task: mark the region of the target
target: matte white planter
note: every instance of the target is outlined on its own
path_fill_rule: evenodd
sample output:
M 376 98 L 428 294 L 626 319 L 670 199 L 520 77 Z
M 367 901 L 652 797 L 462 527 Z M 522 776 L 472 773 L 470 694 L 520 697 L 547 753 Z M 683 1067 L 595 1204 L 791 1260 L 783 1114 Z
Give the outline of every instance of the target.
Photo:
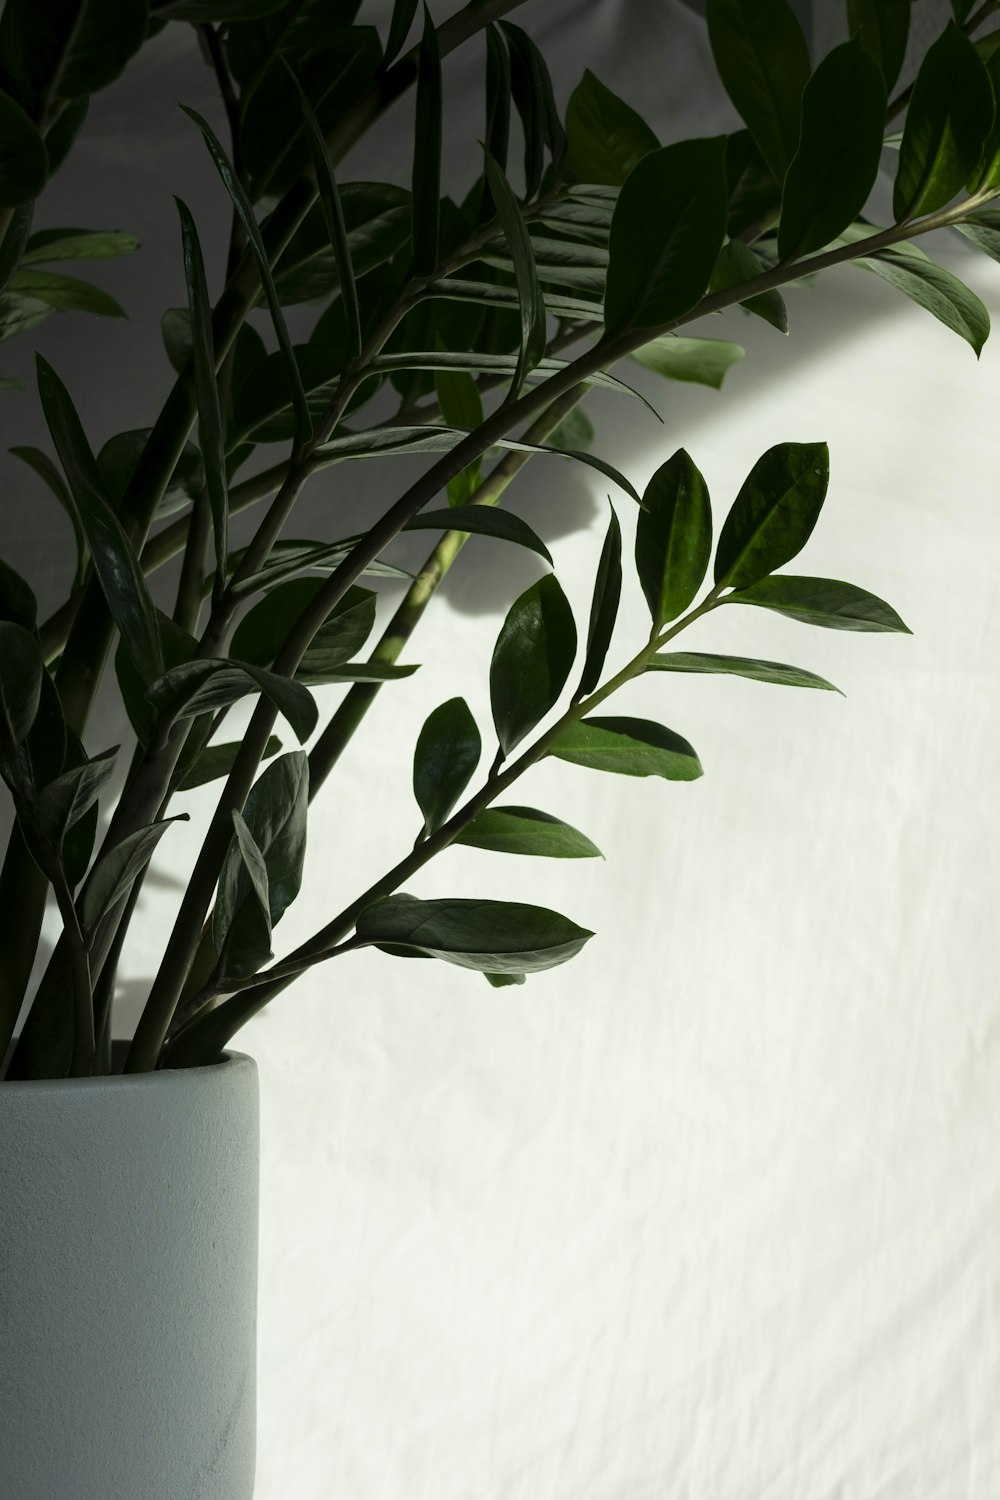
M 258 1088 L 255 1062 L 239 1053 L 212 1067 L 97 1079 L 0 1083 L 0 1497 L 4 1500 L 252 1500 L 255 1462 L 258 1203 Z

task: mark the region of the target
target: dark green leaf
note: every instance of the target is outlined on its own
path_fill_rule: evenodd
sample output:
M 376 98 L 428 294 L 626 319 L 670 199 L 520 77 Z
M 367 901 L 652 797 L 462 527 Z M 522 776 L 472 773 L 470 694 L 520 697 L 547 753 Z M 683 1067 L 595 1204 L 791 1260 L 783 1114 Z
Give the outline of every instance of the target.
M 577 696 L 589 694 L 597 687 L 610 644 L 619 607 L 622 579 L 621 555 L 622 551 L 620 523 L 612 505 L 611 516 L 598 567 L 592 600 L 584 667 Z
M 26 581 L 8 564 L 0 560 L 0 621 L 6 621 L 19 626 L 31 633 L 35 633 L 37 616 L 37 602 L 33 591 Z
M 544 356 L 547 339 L 546 307 L 537 275 L 532 244 L 520 207 L 500 166 L 485 152 L 486 177 L 513 262 L 521 319 L 521 344 L 516 368 L 507 399 L 515 400 L 527 376 Z
M 757 461 L 740 490 L 720 533 L 715 562 L 716 585 L 745 588 L 797 555 L 811 535 L 826 495 L 829 479 L 829 453 L 826 444 L 783 443 L 772 447 Z
M 968 342 L 978 357 L 989 335 L 990 321 L 988 311 L 980 299 L 954 274 L 930 260 L 920 247 L 913 244 L 902 243 L 870 257 L 862 257 L 855 263 L 877 275 L 929 312 L 950 329 Z
M 651 613 L 654 632 L 679 615 L 692 603 L 705 575 L 711 554 L 712 517 L 709 493 L 703 477 L 684 448 L 679 450 L 655 471 L 644 493 L 636 530 L 635 559 L 638 578 Z
M 228 775 L 242 746 L 242 740 L 209 746 L 203 750 L 177 785 L 177 792 L 184 792 Z M 281 748 L 281 742 L 276 736 L 270 736 L 261 758 L 265 760 L 274 756 Z
M 796 667 L 769 661 L 706 653 L 664 652 L 652 656 L 645 670 L 706 674 L 734 675 L 762 682 L 841 692 L 832 683 L 815 674 Z
M 550 442 L 557 448 L 564 449 L 587 450 L 591 445 L 595 435 L 593 425 L 578 405 L 568 413 L 550 433 Z
M 188 299 L 198 417 L 199 442 L 205 466 L 205 481 L 212 521 L 217 575 L 217 592 L 221 589 L 227 564 L 229 502 L 226 470 L 224 430 L 217 382 L 211 308 L 203 258 L 196 226 L 187 205 L 177 197 L 176 202 L 181 221 L 184 265 Z
M 298 442 L 305 442 L 312 434 L 312 426 L 304 393 L 284 318 L 275 289 L 268 258 L 251 204 L 224 150 L 208 123 L 195 111 L 182 106 L 201 131 L 217 169 L 245 231 L 257 264 L 270 313 L 287 373 L 296 420 L 296 437 Z
M 163 659 L 155 614 L 138 558 L 108 500 L 100 473 L 68 393 L 50 365 L 37 355 L 39 393 L 48 427 L 61 460 L 107 604 L 139 673 L 149 683 L 163 671 Z
M 484 971 L 484 976 L 493 988 L 501 988 L 513 985 L 521 985 L 525 983 L 525 975 L 521 973 L 513 973 L 509 974 Z
M 319 571 L 327 574 L 340 564 L 361 538 L 357 535 L 331 544 L 305 539 L 284 539 L 275 543 L 268 558 L 257 573 L 246 579 L 237 595 L 247 594 L 268 588 L 304 572 Z M 412 579 L 413 575 L 405 570 L 375 559 L 364 569 L 367 575 Z M 242 560 L 244 549 L 230 553 L 230 568 L 235 571 Z
M 544 58 L 535 43 L 525 31 L 508 20 L 502 20 L 498 24 L 507 41 L 510 53 L 512 96 L 522 122 L 525 153 L 525 196 L 531 198 L 541 185 L 545 147 L 549 150 L 553 165 L 558 168 L 565 154 L 565 137 L 555 102 L 552 83 Z
M 738 130 L 727 136 L 726 159 L 729 200 L 727 232 L 732 240 L 756 240 L 777 223 L 780 216 L 781 181 L 776 179 L 748 130 Z
M 514 375 L 518 360 L 513 355 L 457 351 L 430 351 L 415 350 L 402 353 L 378 356 L 373 363 L 377 370 L 407 370 L 411 369 L 444 370 L 452 369 L 492 375 Z M 601 371 L 596 371 L 580 380 L 582 384 L 591 384 L 631 396 L 641 401 L 658 416 L 643 396 L 618 378 Z M 532 377 L 542 379 L 566 368 L 568 362 L 560 359 L 545 357 L 529 372 Z
M 481 739 L 475 720 L 463 698 L 455 697 L 442 704 L 428 716 L 417 739 L 413 767 L 413 789 L 428 834 L 434 833 L 448 818 L 477 768 L 481 753 Z
M 32 815 L 33 824 L 38 834 L 53 851 L 59 851 L 68 832 L 95 804 L 104 785 L 113 772 L 117 747 L 104 752 L 63 773 L 48 783 L 37 796 Z
M 140 242 L 133 234 L 116 231 L 93 231 L 81 229 L 50 229 L 37 232 L 31 236 L 22 260 L 23 265 L 73 260 L 91 260 L 113 258 L 132 253 L 139 248 Z
M 723 602 L 761 606 L 805 623 L 834 629 L 865 632 L 910 632 L 898 615 L 887 603 L 862 589 L 837 580 L 795 575 L 778 575 L 760 579 L 757 583 L 726 596 Z
M 0 238 L 0 292 L 6 290 L 14 274 L 23 260 L 29 239 L 34 209 L 34 200 L 29 200 L 17 208 L 11 214 L 5 231 Z
M 509 53 L 501 33 L 494 23 L 486 27 L 486 150 L 506 172 L 508 155 L 512 85 Z M 482 215 L 484 220 L 490 218 L 492 205 L 487 192 L 484 196 Z
M 49 181 L 55 175 L 71 148 L 88 114 L 90 101 L 88 96 L 82 96 L 63 107 L 46 134 L 45 143 L 48 159 Z
M 1000 227 L 982 224 L 973 220 L 953 226 L 960 234 L 995 261 L 1000 262 Z
M 60 473 L 49 457 L 39 449 L 27 446 L 16 446 L 8 450 L 28 465 L 42 479 L 69 519 L 73 530 L 76 548 L 76 565 L 73 586 L 74 590 L 83 583 L 86 560 L 89 553 L 85 536 L 75 507 Z
M 171 824 L 189 818 L 186 813 L 142 827 L 102 853 L 90 873 L 78 900 L 78 914 L 84 931 L 92 931 L 103 916 L 128 895 L 136 878 L 148 863 L 162 835 Z
M 893 193 L 893 212 L 897 223 L 931 212 L 948 203 L 975 172 L 995 117 L 995 105 L 989 76 L 973 45 L 952 21 L 928 51 L 920 67 L 908 108 Z
M 48 174 L 48 161 L 44 141 L 28 115 L 14 99 L 0 90 L 0 205 L 18 205 L 35 199 L 44 185 Z M 0 19 L 0 46 L 2 46 L 3 23 L 10 9 Z
M 139 743 L 144 747 L 149 745 L 156 715 L 146 697 L 147 684 L 136 668 L 128 651 L 122 641 L 115 655 L 115 671 L 122 702 Z M 198 641 L 163 612 L 156 610 L 156 616 L 165 668 L 170 669 L 191 661 L 198 649 Z
M 905 58 L 908 37 L 912 0 L 847 0 L 848 26 L 851 36 L 858 35 L 862 44 L 881 69 L 887 91 L 891 90 L 897 81 Z
M 738 239 L 732 239 L 725 244 L 719 254 L 708 288 L 709 293 L 720 292 L 752 280 L 763 273 L 762 263 L 750 248 Z M 746 298 L 739 304 L 749 312 L 762 318 L 784 334 L 788 332 L 787 311 L 781 294 L 772 289 Z
M 601 857 L 601 851 L 582 832 L 548 814 L 525 806 L 487 807 L 459 832 L 451 842 L 494 851 L 541 857 L 570 858 Z
M 628 717 L 590 717 L 568 726 L 546 754 L 584 767 L 633 776 L 657 776 L 669 780 L 691 781 L 703 775 L 702 767 L 692 746 L 679 735 L 654 722 Z
M 156 710 L 173 718 L 191 718 L 201 713 L 227 707 L 245 696 L 262 692 L 288 721 L 300 743 L 304 742 L 315 728 L 319 713 L 312 695 L 304 685 L 252 664 L 228 659 L 206 659 L 190 661 L 169 669 L 149 687 L 146 697 Z
M 33 633 L 20 624 L 5 619 L 0 621 L 0 756 L 9 760 L 17 746 L 29 735 L 37 713 L 45 669 L 37 641 Z
M 644 366 L 670 379 L 701 384 L 719 390 L 727 372 L 745 356 L 745 349 L 737 344 L 721 340 L 683 337 L 673 334 L 667 334 L 633 351 L 631 357 Z
M 233 635 L 230 652 L 238 660 L 269 668 L 279 656 L 290 633 L 325 583 L 323 578 L 289 579 L 274 588 L 246 614 Z M 343 596 L 316 633 L 300 664 L 299 672 L 310 675 L 342 666 L 360 651 L 375 625 L 376 595 L 368 590 L 352 587 Z
M 964 24 L 972 10 L 974 0 L 951 0 L 952 9 L 955 20 L 960 25 Z
M 149 438 L 151 429 L 136 429 L 117 434 L 104 444 L 97 456 L 97 463 L 108 499 L 115 508 L 119 507 Z M 193 443 L 187 442 L 156 509 L 156 519 L 162 519 L 188 507 L 205 487 L 205 472 L 201 453 Z
M 177 21 L 187 21 L 195 24 L 213 22 L 224 24 L 251 20 L 271 14 L 283 8 L 284 0 L 154 0 L 154 8 L 158 16 Z
M 427 291 L 428 297 L 493 306 L 503 309 L 519 307 L 516 287 L 449 277 L 431 283 Z M 578 321 L 583 320 L 598 324 L 603 323 L 603 308 L 601 303 L 545 291 L 546 309 L 552 315 Z
M 383 59 L 383 66 L 388 67 L 401 51 L 408 37 L 418 6 L 418 0 L 394 0 L 394 2 Z
M 125 312 L 115 299 L 101 289 L 78 279 L 38 270 L 19 270 L 11 277 L 10 290 L 24 296 L 42 301 L 61 311 L 79 311 L 101 316 L 126 317 Z
M 148 10 L 146 0 L 54 0 L 7 0 L 0 23 L 0 66 L 9 85 L 35 119 L 42 120 L 55 100 L 75 99 L 103 88 L 117 77 L 145 39 Z
M 604 321 L 609 335 L 629 329 L 652 328 L 669 323 L 691 309 L 705 292 L 724 237 L 727 212 L 727 185 L 725 167 L 725 138 L 681 142 L 650 153 L 637 164 L 620 193 L 611 226 Z
M 518 516 L 491 506 L 466 505 L 458 509 L 436 510 L 420 513 L 409 521 L 402 529 L 408 531 L 425 529 L 460 532 L 488 536 L 520 545 L 536 553 L 552 565 L 552 557 L 547 547 L 530 526 Z
M 592 933 L 549 910 L 521 903 L 463 899 L 421 901 L 402 893 L 379 899 L 360 913 L 356 933 L 363 942 L 440 959 L 465 968 L 498 974 L 539 972 L 565 962 L 579 952 Z
M 412 180 L 412 214 L 413 272 L 418 275 L 431 275 L 438 263 L 443 102 L 440 54 L 436 30 L 429 10 L 425 3 L 423 29 L 418 56 Z
M 785 0 L 709 0 L 707 13 L 709 36 L 716 66 L 727 93 L 747 126 L 775 178 L 780 184 L 798 145 L 802 93 L 811 73 L 808 49 L 799 23 Z
M 515 602 L 508 613 L 494 649 L 490 672 L 490 687 L 493 716 L 500 747 L 505 757 L 529 733 L 555 704 L 564 687 L 575 658 L 577 639 L 571 607 L 554 576 L 547 575 L 527 589 Z
M 621 185 L 639 160 L 660 145 L 657 136 L 639 114 L 604 85 L 588 68 L 570 98 L 566 114 L 567 155 L 571 170 L 585 182 Z
M 349 182 L 338 186 L 353 272 L 356 278 L 362 278 L 387 263 L 410 239 L 411 194 L 401 187 L 383 183 Z M 318 205 L 306 217 L 283 253 L 275 273 L 275 283 L 280 300 L 285 304 L 326 298 L 339 289 L 338 261 L 330 243 L 322 207 Z M 339 315 L 346 335 L 347 324 L 341 308 Z
M 984 142 L 978 165 L 969 182 L 968 189 L 970 193 L 989 191 L 1000 187 L 1000 107 L 995 112 L 992 127 Z M 987 73 L 995 98 L 1000 98 L 1000 49 L 993 51 L 985 63 Z
M 245 978 L 255 973 L 263 963 L 272 958 L 268 874 L 263 855 L 241 815 L 234 809 L 232 815 L 234 835 L 223 873 L 213 918 L 213 944 L 219 955 L 219 975 L 233 978 Z M 240 920 L 234 931 L 234 917 L 238 912 Z
M 828 245 L 863 209 L 878 173 L 886 111 L 886 90 L 879 68 L 858 39 L 837 46 L 824 58 L 806 86 L 802 101 L 801 141 L 785 177 L 778 237 L 779 254 L 783 262 L 805 256 Z

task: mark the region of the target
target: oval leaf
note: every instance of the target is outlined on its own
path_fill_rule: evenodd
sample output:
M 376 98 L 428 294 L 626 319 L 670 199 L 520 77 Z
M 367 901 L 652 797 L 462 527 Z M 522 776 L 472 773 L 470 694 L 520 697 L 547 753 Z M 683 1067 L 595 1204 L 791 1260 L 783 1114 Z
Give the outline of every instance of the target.
M 856 586 L 836 580 L 797 575 L 778 575 L 761 579 L 757 583 L 726 596 L 722 602 L 753 605 L 767 608 L 807 624 L 847 631 L 911 633 L 895 611 L 883 600 Z
M 17 747 L 29 734 L 38 711 L 45 667 L 35 635 L 21 625 L 8 620 L 0 620 L 0 756 L 9 760 Z
M 497 974 L 538 972 L 559 965 L 576 955 L 593 933 L 546 909 L 521 903 L 463 899 L 420 901 L 403 893 L 378 900 L 360 914 L 356 932 L 361 941 L 402 953 L 436 958 L 470 969 Z
M 581 720 L 564 731 L 548 751 L 548 755 L 588 768 L 638 777 L 657 776 L 667 780 L 692 781 L 704 774 L 697 753 L 685 739 L 663 726 L 651 721 L 629 717 L 589 717 Z
M 907 112 L 893 192 L 893 213 L 897 222 L 930 213 L 948 203 L 975 172 L 996 114 L 990 78 L 972 43 L 952 21 L 927 52 L 919 70 Z
M 705 575 L 711 555 L 712 521 L 710 497 L 703 477 L 685 450 L 681 449 L 655 471 L 645 491 L 636 529 L 635 560 L 639 579 L 656 630 L 678 616 L 691 604 Z
M 540 857 L 568 858 L 601 857 L 601 852 L 583 833 L 549 814 L 528 807 L 509 806 L 485 808 L 454 838 L 453 843 L 500 852 Z
M 585 662 L 577 696 L 583 696 L 593 691 L 598 685 L 613 633 L 619 606 L 622 582 L 622 554 L 621 531 L 616 513 L 611 505 L 611 515 L 596 575 L 589 624 Z
M 408 531 L 427 529 L 484 535 L 514 543 L 535 552 L 551 564 L 553 559 L 547 547 L 530 526 L 518 516 L 491 506 L 466 505 L 461 507 L 419 513 L 401 529 Z
M 715 583 L 720 586 L 746 587 L 797 555 L 807 541 L 817 521 L 826 494 L 829 478 L 829 453 L 826 444 L 787 443 L 774 446 L 759 459 L 744 482 L 720 533 L 715 562 Z
M 475 720 L 463 698 L 455 697 L 442 704 L 429 715 L 420 732 L 415 749 L 413 769 L 413 789 L 428 834 L 435 832 L 447 819 L 478 766 L 481 753 L 481 739 Z
M 188 814 L 181 814 L 138 829 L 102 854 L 96 862 L 78 898 L 78 914 L 84 931 L 92 931 L 103 916 L 128 895 L 137 877 L 147 864 L 164 832 L 174 822 L 187 820 Z
M 848 30 L 852 36 L 859 35 L 862 44 L 878 65 L 884 78 L 886 89 L 891 90 L 898 79 L 906 53 L 912 0 L 848 0 Z
M 728 94 L 748 128 L 776 180 L 780 183 L 798 145 L 802 94 L 810 75 L 809 51 L 799 23 L 785 0 L 709 0 L 707 12 L 709 38 L 718 72 Z
M 548 575 L 527 589 L 512 605 L 497 640 L 490 668 L 490 687 L 493 715 L 501 751 L 505 756 L 529 733 L 555 704 L 565 686 L 576 652 L 576 631 L 571 608 L 554 575 Z
M 738 239 L 732 239 L 725 244 L 719 254 L 708 288 L 709 293 L 720 292 L 753 280 L 763 273 L 763 264 L 750 248 Z M 774 289 L 750 296 L 738 304 L 748 312 L 759 316 L 783 333 L 788 333 L 788 319 L 784 299 Z
M 640 364 L 670 379 L 705 385 L 717 390 L 721 388 L 725 376 L 730 368 L 744 358 L 746 350 L 741 346 L 729 341 L 699 338 L 685 338 L 671 333 L 633 350 L 631 356 Z
M 570 98 L 566 113 L 567 158 L 572 171 L 584 182 L 621 185 L 639 160 L 660 145 L 657 136 L 639 114 L 604 85 L 588 68 Z

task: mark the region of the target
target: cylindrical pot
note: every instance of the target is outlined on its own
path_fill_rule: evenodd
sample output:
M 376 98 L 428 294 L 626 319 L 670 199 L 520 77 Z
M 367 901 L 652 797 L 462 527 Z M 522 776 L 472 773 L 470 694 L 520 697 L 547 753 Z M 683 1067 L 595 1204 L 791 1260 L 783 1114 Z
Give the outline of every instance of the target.
M 228 1054 L 215 1066 L 89 1079 L 0 1083 L 0 1500 L 252 1500 L 255 1463 L 258 1204 L 258 1089 L 255 1063 L 242 1054 Z

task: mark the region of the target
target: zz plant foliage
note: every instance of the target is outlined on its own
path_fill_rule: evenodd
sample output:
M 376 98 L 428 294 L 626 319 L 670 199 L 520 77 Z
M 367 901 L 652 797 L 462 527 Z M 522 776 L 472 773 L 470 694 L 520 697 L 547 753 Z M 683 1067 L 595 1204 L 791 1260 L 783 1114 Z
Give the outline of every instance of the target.
M 628 356 L 668 378 L 717 386 L 742 349 L 703 333 L 705 316 L 735 304 L 787 332 L 782 287 L 846 262 L 883 278 L 980 351 L 990 328 L 982 302 L 916 244 L 928 231 L 951 226 L 1000 261 L 1000 34 L 984 25 L 999 5 L 961 3 L 905 88 L 898 86 L 911 9 L 906 0 L 847 0 L 849 40 L 814 63 L 786 0 L 708 0 L 708 32 L 720 79 L 743 123 L 729 135 L 666 142 L 588 69 L 560 114 L 543 55 L 511 15 L 520 0 L 474 0 L 438 25 L 416 0 L 398 0 L 384 29 L 367 24 L 356 0 L 8 0 L 0 20 L 0 332 L 17 337 L 57 310 L 120 314 L 117 303 L 63 267 L 132 251 L 134 238 L 98 229 L 32 229 L 33 206 L 54 171 L 69 172 L 90 96 L 117 78 L 150 37 L 167 25 L 191 26 L 219 86 L 228 139 L 188 109 L 218 174 L 218 211 L 232 216 L 225 285 L 209 288 L 193 214 L 176 203 L 188 305 L 164 312 L 162 336 L 177 378 L 150 428 L 116 435 L 95 454 L 60 375 L 39 357 L 36 382 L 51 449 L 13 448 L 44 480 L 72 523 L 78 558 L 69 598 L 42 620 L 30 584 L 0 563 L 0 767 L 17 815 L 0 877 L 0 1049 L 9 1079 L 109 1073 L 116 976 L 146 872 L 165 854 L 185 791 L 213 781 L 220 794 L 126 1059 L 128 1072 L 212 1062 L 245 1021 L 311 966 L 361 947 L 455 963 L 504 986 L 575 956 L 592 934 L 550 909 L 486 900 L 421 900 L 404 888 L 449 843 L 526 856 L 577 858 L 598 852 L 585 834 L 508 795 L 543 756 L 597 771 L 686 782 L 702 774 L 695 749 L 671 727 L 613 712 L 615 691 L 644 673 L 720 673 L 821 690 L 832 684 L 797 666 L 676 648 L 676 637 L 715 609 L 760 607 L 824 629 L 906 631 L 891 606 L 852 583 L 785 572 L 816 526 L 830 476 L 825 444 L 781 441 L 756 461 L 713 538 L 713 509 L 704 475 L 683 448 L 662 463 L 642 492 L 594 451 L 580 405 L 593 385 L 634 396 L 618 368 Z M 471 533 L 533 550 L 550 570 L 510 604 L 488 667 L 493 724 L 479 724 L 461 697 L 432 706 L 413 748 L 413 788 L 422 826 L 400 861 L 299 947 L 275 959 L 273 930 L 301 887 L 308 809 L 378 693 L 416 669 L 400 658 L 425 609 Z M 537 531 L 498 506 L 514 476 L 538 452 L 593 466 L 636 511 L 634 572 L 625 573 L 618 513 L 612 504 L 587 619 L 577 621 Z M 359 536 L 304 538 L 295 529 L 295 501 L 318 470 L 400 454 L 427 455 L 423 470 Z M 481 174 L 457 202 L 442 174 L 443 60 L 458 47 L 477 51 L 484 73 Z M 410 186 L 341 180 L 341 161 L 371 125 L 408 90 L 416 91 Z M 369 575 L 393 571 L 382 554 L 400 531 L 427 529 L 431 551 L 379 639 Z M 113 667 L 135 745 L 90 755 L 82 745 L 99 682 Z M 639 587 L 650 612 L 650 632 L 626 662 L 607 662 L 625 583 Z M 23 1008 L 47 899 L 61 914 L 62 933 L 28 1007 Z M 864 216 L 880 163 L 894 172 L 893 222 L 879 227 Z M 181 557 L 174 610 L 154 607 L 148 576 Z M 318 309 L 310 337 L 293 344 L 284 310 L 305 303 Z M 242 739 L 225 738 L 227 712 L 246 696 L 257 701 Z M 321 726 L 312 687 L 344 685 L 334 716 Z M 230 517 L 253 506 L 256 523 L 247 546 L 230 545 Z M 270 341 L 247 318 L 266 308 Z

